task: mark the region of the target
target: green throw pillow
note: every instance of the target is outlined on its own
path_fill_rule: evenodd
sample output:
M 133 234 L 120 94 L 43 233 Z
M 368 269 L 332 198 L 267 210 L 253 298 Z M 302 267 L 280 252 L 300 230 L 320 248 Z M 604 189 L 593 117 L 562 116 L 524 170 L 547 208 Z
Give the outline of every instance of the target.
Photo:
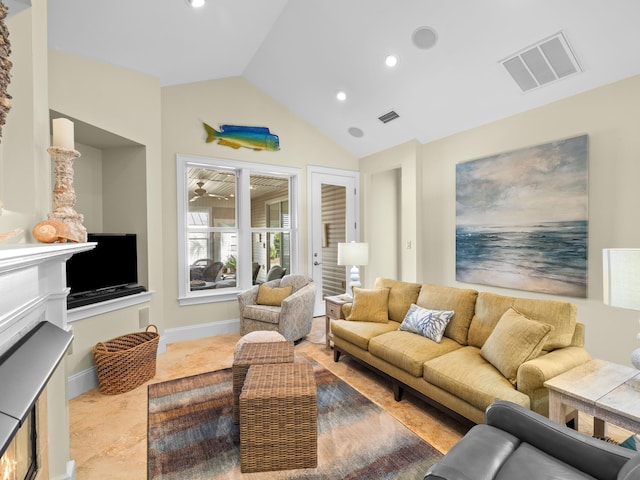
M 258 294 L 256 304 L 260 305 L 277 306 L 281 306 L 282 301 L 292 293 L 293 286 L 283 287 L 270 287 L 261 283 L 258 290 Z
M 535 358 L 539 355 L 546 340 L 553 328 L 551 325 L 530 319 L 511 307 L 502 316 L 482 347 L 480 352 L 483 358 L 489 362 L 497 369 L 515 386 L 517 381 L 517 372 L 520 365 L 529 360 Z

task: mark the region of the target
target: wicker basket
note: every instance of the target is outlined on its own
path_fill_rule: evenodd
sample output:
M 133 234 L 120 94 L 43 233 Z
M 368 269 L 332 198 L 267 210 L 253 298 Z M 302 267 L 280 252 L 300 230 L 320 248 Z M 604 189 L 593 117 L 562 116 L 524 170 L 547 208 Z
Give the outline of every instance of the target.
M 154 377 L 156 370 L 156 357 L 159 338 L 157 326 L 149 325 L 145 332 L 132 333 L 115 338 L 105 342 L 99 342 L 93 349 L 94 356 L 99 384 L 99 392 L 109 395 L 123 393 L 133 389 Z M 149 331 L 152 327 L 155 331 Z

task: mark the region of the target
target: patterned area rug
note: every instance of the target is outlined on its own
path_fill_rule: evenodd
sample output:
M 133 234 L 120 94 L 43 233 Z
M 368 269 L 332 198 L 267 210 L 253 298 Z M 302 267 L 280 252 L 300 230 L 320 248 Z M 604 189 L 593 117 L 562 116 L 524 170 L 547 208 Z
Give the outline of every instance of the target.
M 244 474 L 240 473 L 239 444 L 239 427 L 232 422 L 232 369 L 227 369 L 149 385 L 148 426 L 148 480 L 247 479 L 267 478 L 272 479 L 421 479 L 431 465 L 443 457 L 439 452 L 382 409 L 323 367 L 314 362 L 318 399 L 318 468 Z

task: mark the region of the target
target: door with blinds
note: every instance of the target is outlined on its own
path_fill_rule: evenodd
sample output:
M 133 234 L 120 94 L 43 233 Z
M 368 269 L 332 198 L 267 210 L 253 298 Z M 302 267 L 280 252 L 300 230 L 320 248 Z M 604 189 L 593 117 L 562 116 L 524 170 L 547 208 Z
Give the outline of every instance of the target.
M 347 267 L 338 265 L 337 260 L 338 243 L 359 240 L 359 222 L 358 218 L 359 206 L 359 172 L 319 167 L 309 167 L 310 195 L 309 209 L 310 247 L 310 275 L 318 285 L 318 291 L 314 312 L 315 316 L 324 315 L 324 297 L 346 293 Z

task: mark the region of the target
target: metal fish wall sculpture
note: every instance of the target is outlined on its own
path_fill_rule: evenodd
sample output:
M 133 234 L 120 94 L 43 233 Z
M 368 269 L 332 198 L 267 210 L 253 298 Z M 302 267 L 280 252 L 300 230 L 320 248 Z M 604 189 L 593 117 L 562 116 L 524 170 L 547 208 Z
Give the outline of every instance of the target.
M 206 142 L 209 143 L 216 141 L 220 145 L 227 146 L 236 149 L 243 147 L 258 151 L 265 150 L 276 151 L 280 149 L 278 136 L 270 132 L 268 128 L 262 127 L 227 125 L 221 125 L 219 131 L 207 124 L 203 122 L 204 128 L 207 134 Z

